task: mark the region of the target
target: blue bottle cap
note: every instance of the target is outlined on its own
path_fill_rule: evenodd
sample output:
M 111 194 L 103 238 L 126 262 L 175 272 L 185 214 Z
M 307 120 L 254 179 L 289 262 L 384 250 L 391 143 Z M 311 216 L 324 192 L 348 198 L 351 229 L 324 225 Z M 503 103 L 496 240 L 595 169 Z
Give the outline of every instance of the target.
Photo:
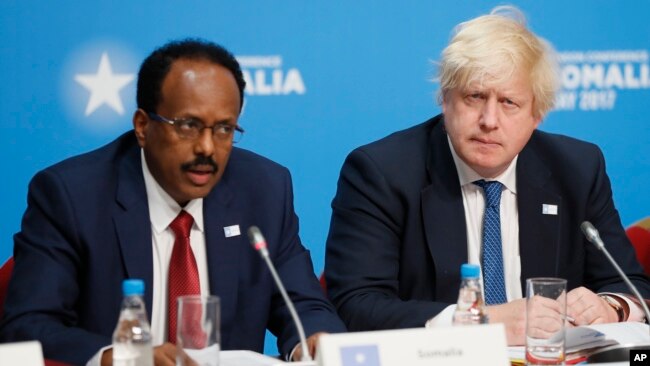
M 478 265 L 474 264 L 462 264 L 461 267 L 461 278 L 479 278 L 480 276 L 480 268 Z
M 140 279 L 128 279 L 123 281 L 123 296 L 138 295 L 144 295 L 144 281 Z

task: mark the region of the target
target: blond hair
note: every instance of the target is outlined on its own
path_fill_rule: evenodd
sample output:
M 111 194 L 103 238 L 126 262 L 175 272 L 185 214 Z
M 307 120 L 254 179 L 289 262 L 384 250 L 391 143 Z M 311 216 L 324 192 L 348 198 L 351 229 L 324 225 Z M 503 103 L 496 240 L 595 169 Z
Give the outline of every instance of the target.
M 438 80 L 441 84 L 437 100 L 441 103 L 446 93 L 453 89 L 467 89 L 471 83 L 477 82 L 482 85 L 487 82 L 494 83 L 507 82 L 518 70 L 525 73 L 529 76 L 534 98 L 533 113 L 536 118 L 543 118 L 554 105 L 556 92 L 559 85 L 557 58 L 555 51 L 549 43 L 526 28 L 525 15 L 514 6 L 500 6 L 493 9 L 489 15 L 481 16 L 460 24 L 455 28 L 450 44 L 442 51 L 442 59 L 439 64 Z

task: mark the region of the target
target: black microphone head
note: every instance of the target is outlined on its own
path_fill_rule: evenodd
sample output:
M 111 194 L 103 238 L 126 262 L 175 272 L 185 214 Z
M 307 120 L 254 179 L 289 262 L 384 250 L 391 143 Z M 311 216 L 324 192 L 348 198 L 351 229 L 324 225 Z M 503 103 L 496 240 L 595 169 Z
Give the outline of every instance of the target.
M 250 226 L 247 232 L 249 240 L 253 245 L 257 240 L 260 235 L 261 237 L 261 232 L 259 228 L 256 226 Z
M 262 234 L 260 229 L 256 226 L 251 226 L 248 230 L 248 237 L 251 244 L 255 249 L 259 251 L 262 250 L 262 251 L 266 249 L 266 242 L 264 237 Z
M 580 226 L 582 231 L 587 239 L 589 241 L 593 243 L 597 239 L 599 235 L 598 232 L 592 224 L 588 221 L 584 221 Z
M 588 221 L 584 221 L 580 226 L 581 229 L 583 233 L 587 238 L 589 240 L 590 235 L 590 231 L 593 227 L 593 225 Z

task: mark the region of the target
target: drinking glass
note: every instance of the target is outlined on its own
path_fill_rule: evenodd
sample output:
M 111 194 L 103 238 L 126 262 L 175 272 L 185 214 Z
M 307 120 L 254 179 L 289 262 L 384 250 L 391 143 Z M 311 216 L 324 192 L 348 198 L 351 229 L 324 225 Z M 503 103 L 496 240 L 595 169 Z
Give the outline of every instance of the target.
M 526 294 L 527 298 L 526 317 L 526 365 L 564 365 L 565 355 L 565 330 L 566 308 L 566 280 L 558 278 L 532 278 L 526 280 Z
M 220 311 L 219 298 L 214 296 L 188 295 L 190 296 L 182 296 L 177 299 L 178 318 L 177 319 L 177 334 L 176 341 L 177 349 L 176 364 L 179 366 L 199 365 L 197 366 L 219 366 L 220 336 L 219 330 L 220 322 Z

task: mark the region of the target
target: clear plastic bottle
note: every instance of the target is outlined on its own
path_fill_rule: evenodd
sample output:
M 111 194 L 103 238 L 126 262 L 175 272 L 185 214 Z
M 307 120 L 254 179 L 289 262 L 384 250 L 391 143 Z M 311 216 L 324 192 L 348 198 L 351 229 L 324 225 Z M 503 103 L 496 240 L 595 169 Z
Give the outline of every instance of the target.
M 123 281 L 123 298 L 119 320 L 113 335 L 113 366 L 153 366 L 153 357 L 152 338 L 149 323 L 147 317 L 145 304 L 143 299 L 144 291 L 144 281 L 136 279 L 128 279 Z
M 480 266 L 471 264 L 463 264 L 461 267 L 461 284 L 456 309 L 453 316 L 453 325 L 467 325 L 488 323 L 488 317 L 485 310 L 485 305 L 481 288 L 480 279 Z

